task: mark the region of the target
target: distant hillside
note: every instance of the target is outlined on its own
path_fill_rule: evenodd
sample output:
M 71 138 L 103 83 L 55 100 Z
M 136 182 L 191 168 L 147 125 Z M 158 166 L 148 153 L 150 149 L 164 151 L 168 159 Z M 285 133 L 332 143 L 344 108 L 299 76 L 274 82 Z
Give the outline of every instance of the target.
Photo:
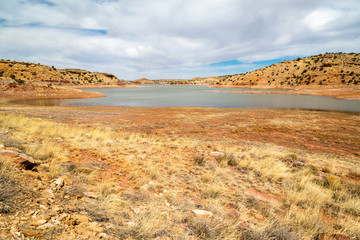
M 263 68 L 254 71 L 249 73 L 207 78 L 199 78 L 193 79 L 188 83 L 199 84 L 208 84 L 220 86 L 243 86 L 276 87 L 316 86 L 322 86 L 345 87 L 360 85 L 360 54 L 352 53 L 348 54 L 344 53 L 327 53 L 315 56 L 303 58 L 299 58 L 295 60 L 285 61 Z
M 155 82 L 151 80 L 144 78 L 140 78 L 142 79 L 138 79 L 131 82 L 133 83 L 136 84 L 155 84 Z
M 0 80 L 7 82 L 15 81 L 19 83 L 31 83 L 37 85 L 46 85 L 50 84 L 57 85 L 114 85 L 112 84 L 122 85 L 126 83 L 126 81 L 120 80 L 114 75 L 106 73 L 94 72 L 90 72 L 85 70 L 75 69 L 57 69 L 57 68 L 39 64 L 20 62 L 12 61 L 0 60 Z

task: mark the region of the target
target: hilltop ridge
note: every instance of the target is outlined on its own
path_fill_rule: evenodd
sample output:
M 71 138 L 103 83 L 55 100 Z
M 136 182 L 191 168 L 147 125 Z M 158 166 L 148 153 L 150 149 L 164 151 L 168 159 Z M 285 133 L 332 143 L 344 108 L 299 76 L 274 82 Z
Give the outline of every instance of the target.
M 360 85 L 360 53 L 327 53 L 303 58 L 298 58 L 294 60 L 285 61 L 278 63 L 247 73 L 206 78 L 196 78 L 191 80 L 190 82 L 199 83 L 204 83 L 219 86 L 251 87 L 258 86 L 269 88 L 291 88 L 300 86 L 319 87 L 325 86 L 340 87 L 352 87 Z

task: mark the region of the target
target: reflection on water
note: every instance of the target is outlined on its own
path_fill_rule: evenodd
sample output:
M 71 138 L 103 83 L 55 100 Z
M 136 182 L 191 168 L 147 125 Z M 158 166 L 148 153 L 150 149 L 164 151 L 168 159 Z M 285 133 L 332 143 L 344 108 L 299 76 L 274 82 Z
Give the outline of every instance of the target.
M 180 86 L 158 85 L 145 85 L 140 88 L 115 88 L 93 89 L 85 89 L 86 91 L 95 92 L 100 92 L 108 96 L 101 98 L 79 99 L 50 99 L 28 100 L 17 101 L 16 103 L 46 106 L 84 106 L 88 105 L 107 106 L 151 107 L 172 106 L 205 107 L 236 108 L 295 108 L 352 111 L 360 112 L 360 101 L 354 100 L 340 100 L 328 97 L 305 95 L 273 94 L 254 94 L 228 93 L 232 91 L 238 92 L 241 91 L 254 91 L 257 89 L 229 89 L 209 88 L 205 86 Z M 266 90 L 262 89 L 261 91 L 274 91 L 272 90 Z

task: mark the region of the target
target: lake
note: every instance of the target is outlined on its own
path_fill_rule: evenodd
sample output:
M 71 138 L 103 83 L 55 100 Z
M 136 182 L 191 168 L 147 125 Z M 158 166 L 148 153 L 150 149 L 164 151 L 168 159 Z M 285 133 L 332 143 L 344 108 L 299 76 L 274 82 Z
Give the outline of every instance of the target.
M 240 89 L 236 88 L 228 89 L 210 88 L 206 86 L 182 85 L 183 86 L 163 85 L 143 85 L 143 87 L 133 88 L 102 88 L 98 89 L 92 88 L 83 90 L 94 92 L 100 92 L 107 95 L 107 97 L 86 99 L 71 99 L 27 100 L 23 102 L 28 104 L 45 105 L 78 106 L 94 105 L 105 106 L 153 107 L 174 106 L 203 107 L 238 108 L 289 108 L 312 109 L 351 111 L 360 112 L 360 100 L 340 100 L 329 97 L 305 95 L 277 94 L 252 94 L 230 93 L 230 91 L 254 91 L 257 89 Z M 225 92 L 206 92 L 209 91 L 217 91 L 219 90 Z M 272 90 L 266 90 L 260 89 L 263 91 L 274 91 Z

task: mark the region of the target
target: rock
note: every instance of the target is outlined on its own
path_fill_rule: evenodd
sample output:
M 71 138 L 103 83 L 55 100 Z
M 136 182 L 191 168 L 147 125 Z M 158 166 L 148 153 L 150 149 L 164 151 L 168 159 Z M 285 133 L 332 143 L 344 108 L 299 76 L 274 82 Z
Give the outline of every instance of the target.
M 43 210 L 48 210 L 49 208 L 47 206 L 41 204 L 40 203 L 39 208 Z
M 58 214 L 60 214 L 64 211 L 63 208 L 59 207 L 61 206 L 56 205 L 54 206 L 53 206 L 52 210 Z
M 105 233 L 99 233 L 98 236 L 100 239 L 104 239 L 115 240 L 117 239 Z
M 32 177 L 36 179 L 41 179 L 39 177 L 39 173 L 38 172 L 30 171 L 25 171 L 25 174 Z
M 90 229 L 95 232 L 99 233 L 104 232 L 104 228 L 101 226 L 100 225 L 98 222 L 92 222 L 90 223 L 89 224 L 89 229 Z
M 44 224 L 47 223 L 47 220 L 43 219 L 39 219 L 39 220 L 34 221 L 29 224 L 32 226 L 39 226 Z
M 213 151 L 214 152 L 210 152 L 209 155 L 215 157 L 217 157 L 221 155 L 225 155 L 224 154 L 223 152 Z
M 48 197 L 49 198 L 54 198 L 50 196 L 52 195 L 50 193 L 49 195 L 44 197 L 45 198 L 41 198 L 37 199 L 37 203 L 39 203 L 43 205 L 48 205 L 49 203 Z M 46 192 L 45 196 L 47 194 Z
M 124 222 L 123 224 L 129 227 L 135 227 L 137 224 L 133 222 Z
M 76 224 L 74 225 L 78 225 L 82 223 L 89 223 L 91 220 L 89 216 L 85 215 L 80 215 L 81 214 L 77 215 L 74 215 L 70 217 L 76 221 Z
M 65 183 L 65 185 L 70 186 L 72 185 L 73 181 L 67 176 L 62 176 L 59 178 L 63 179 L 63 180 Z
M 89 198 L 96 199 L 97 198 L 97 194 L 94 192 L 84 192 L 84 195 Z
M 61 189 L 65 184 L 65 182 L 63 178 L 62 177 L 58 177 L 60 178 L 55 179 L 51 184 L 50 186 L 52 190 L 57 191 Z
M 211 218 L 213 215 L 214 214 L 210 211 L 202 210 L 198 209 L 194 209 L 192 210 L 191 210 L 194 215 L 198 217 L 205 218 Z
M 27 228 L 21 228 L 19 229 L 21 233 L 28 237 L 33 237 L 40 238 L 44 236 L 44 232 L 43 232 L 40 230 L 31 229 Z
M 38 229 L 46 229 L 55 227 L 55 225 L 50 223 L 46 223 L 38 227 Z
M 12 158 L 14 162 L 16 167 L 20 169 L 29 170 L 33 170 L 37 165 L 32 157 L 26 155 L 15 151 L 9 150 L 2 150 L 0 153 L 0 155 L 5 156 Z
M 48 175 L 43 173 L 39 173 L 39 179 L 43 181 L 50 181 L 51 179 L 52 178 Z

